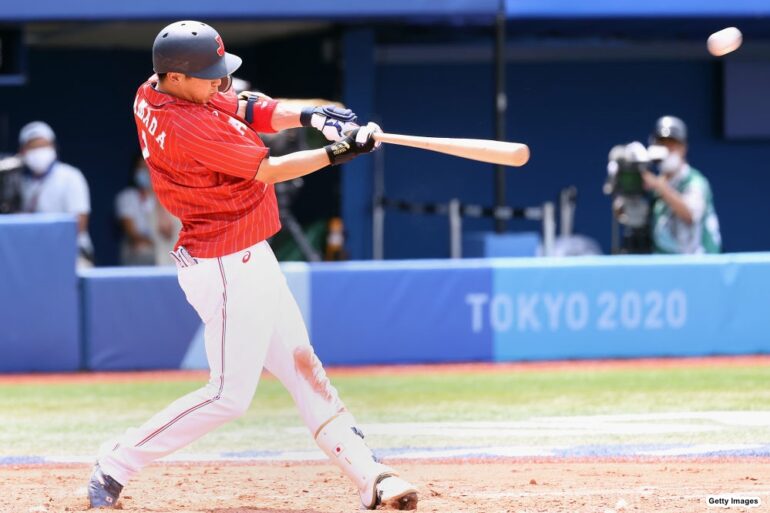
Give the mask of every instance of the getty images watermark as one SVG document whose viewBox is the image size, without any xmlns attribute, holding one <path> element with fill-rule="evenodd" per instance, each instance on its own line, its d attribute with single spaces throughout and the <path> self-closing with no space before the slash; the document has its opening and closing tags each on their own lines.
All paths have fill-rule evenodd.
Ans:
<svg viewBox="0 0 770 513">
<path fill-rule="evenodd" d="M 759 507 L 761 504 L 761 500 L 759 497 L 728 494 L 723 494 L 719 495 L 707 496 L 707 504 L 712 507 L 733 508 L 750 508 Z"/>
</svg>

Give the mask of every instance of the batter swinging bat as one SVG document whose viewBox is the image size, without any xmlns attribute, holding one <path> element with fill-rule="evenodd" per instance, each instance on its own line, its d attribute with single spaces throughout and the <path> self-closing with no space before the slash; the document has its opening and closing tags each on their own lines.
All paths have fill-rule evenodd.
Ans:
<svg viewBox="0 0 770 513">
<path fill-rule="evenodd" d="M 526 144 L 479 139 L 442 138 L 415 136 L 376 132 L 372 135 L 376 141 L 429 150 L 478 161 L 509 166 L 523 166 L 529 160 L 530 152 Z"/>
</svg>

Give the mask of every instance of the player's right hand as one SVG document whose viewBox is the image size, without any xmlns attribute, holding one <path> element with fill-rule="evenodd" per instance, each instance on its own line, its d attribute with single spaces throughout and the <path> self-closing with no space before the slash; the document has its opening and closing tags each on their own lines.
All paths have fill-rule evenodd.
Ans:
<svg viewBox="0 0 770 513">
<path fill-rule="evenodd" d="M 324 147 L 330 160 L 330 165 L 336 165 L 348 162 L 359 155 L 374 151 L 380 144 L 374 140 L 373 134 L 377 132 L 382 132 L 381 128 L 375 123 L 370 122 L 366 126 L 354 128 L 341 140 Z"/>
</svg>

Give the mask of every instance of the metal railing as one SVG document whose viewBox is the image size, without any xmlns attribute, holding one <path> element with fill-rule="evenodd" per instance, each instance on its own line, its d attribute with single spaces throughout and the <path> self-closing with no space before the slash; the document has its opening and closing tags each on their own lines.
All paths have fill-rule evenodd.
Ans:
<svg viewBox="0 0 770 513">
<path fill-rule="evenodd" d="M 384 255 L 384 233 L 385 213 L 387 209 L 404 212 L 415 215 L 432 215 L 447 216 L 450 242 L 449 247 L 451 258 L 462 258 L 462 226 L 463 218 L 489 218 L 506 221 L 514 219 L 523 219 L 540 222 L 543 245 L 543 255 L 548 256 L 553 254 L 556 232 L 555 205 L 551 202 L 545 202 L 542 206 L 522 207 L 486 207 L 482 205 L 463 203 L 458 199 L 453 199 L 447 203 L 429 203 L 390 199 L 383 196 L 374 198 L 373 233 L 373 259 L 382 259 Z"/>
</svg>

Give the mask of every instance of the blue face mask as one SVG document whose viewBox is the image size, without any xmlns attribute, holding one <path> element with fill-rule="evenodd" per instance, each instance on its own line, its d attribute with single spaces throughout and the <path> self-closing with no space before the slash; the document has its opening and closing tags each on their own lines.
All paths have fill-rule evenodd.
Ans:
<svg viewBox="0 0 770 513">
<path fill-rule="evenodd" d="M 138 186 L 143 189 L 151 189 L 151 182 L 149 172 L 146 167 L 141 167 L 136 170 L 135 176 L 135 180 Z"/>
</svg>

